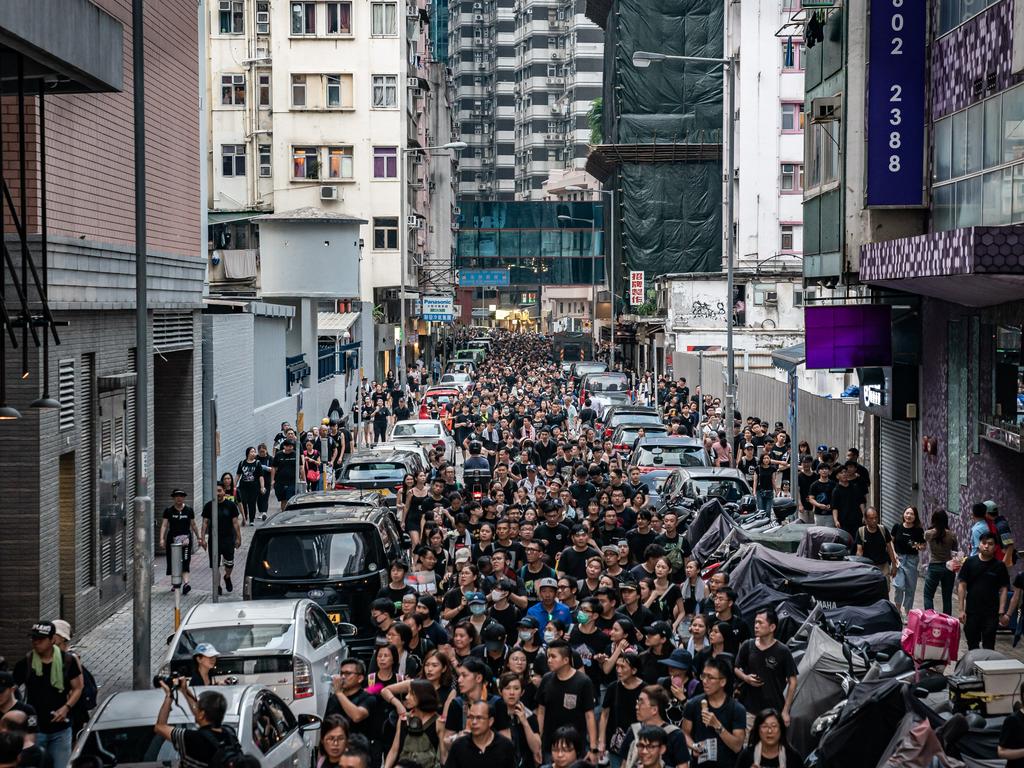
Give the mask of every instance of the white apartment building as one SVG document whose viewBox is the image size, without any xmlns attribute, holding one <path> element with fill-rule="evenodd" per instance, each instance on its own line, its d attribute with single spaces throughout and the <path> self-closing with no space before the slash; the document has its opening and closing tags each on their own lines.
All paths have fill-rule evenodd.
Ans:
<svg viewBox="0 0 1024 768">
<path fill-rule="evenodd" d="M 432 67 L 428 40 L 429 18 L 426 0 L 327 0 L 208 0 L 208 190 L 213 249 L 258 249 L 258 231 L 248 219 L 262 213 L 317 209 L 329 216 L 342 215 L 360 219 L 359 295 L 330 297 L 341 304 L 334 308 L 321 295 L 315 274 L 309 275 L 309 296 L 321 296 L 320 309 L 375 311 L 378 334 L 365 342 L 362 366 L 369 375 L 394 366 L 395 325 L 399 317 L 400 264 L 405 263 L 408 354 L 416 354 L 417 326 L 413 317 L 420 267 L 451 256 L 450 231 L 431 224 L 432 187 L 451 183 L 453 155 L 437 157 L 416 150 L 432 146 L 431 115 L 447 114 L 445 88 L 430 88 Z M 214 293 L 239 291 L 214 268 L 210 278 Z M 408 259 L 400 259 L 400 227 L 405 227 Z M 248 293 L 259 298 L 258 273 Z M 401 179 L 407 180 L 403 219 Z M 450 223 L 450 211 L 440 218 Z"/>
</svg>

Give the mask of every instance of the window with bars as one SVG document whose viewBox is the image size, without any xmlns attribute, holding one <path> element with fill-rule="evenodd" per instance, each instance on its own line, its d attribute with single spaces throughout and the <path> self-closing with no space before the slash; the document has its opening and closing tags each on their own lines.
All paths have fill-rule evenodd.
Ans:
<svg viewBox="0 0 1024 768">
<path fill-rule="evenodd" d="M 353 167 L 353 148 L 350 146 L 333 146 L 327 148 L 328 174 L 328 179 L 352 179 L 354 174 Z"/>
<path fill-rule="evenodd" d="M 219 30 L 220 34 L 228 34 L 237 35 L 244 34 L 244 5 L 242 0 L 220 0 L 219 5 Z"/>
<path fill-rule="evenodd" d="M 256 7 L 256 30 L 258 35 L 266 35 L 270 34 L 270 2 L 257 2 Z"/>
<path fill-rule="evenodd" d="M 351 2 L 328 2 L 326 5 L 326 33 L 329 35 L 348 35 L 352 34 L 352 6 Z"/>
<path fill-rule="evenodd" d="M 245 78 L 244 74 L 228 74 L 221 77 L 222 101 L 222 106 L 245 106 Z"/>
<path fill-rule="evenodd" d="M 397 107 L 397 75 L 372 75 L 372 106 L 375 108 L 393 108 Z"/>
<path fill-rule="evenodd" d="M 246 174 L 246 146 L 243 144 L 224 144 L 222 147 L 222 175 L 225 177 L 244 177 Z"/>
<path fill-rule="evenodd" d="M 272 148 L 270 144 L 258 144 L 259 160 L 259 176 L 263 178 L 268 178 L 272 176 Z"/>
<path fill-rule="evenodd" d="M 76 405 L 75 390 L 75 360 L 59 360 L 58 368 L 59 430 L 73 429 L 75 425 L 75 409 Z"/>
<path fill-rule="evenodd" d="M 397 147 L 388 147 L 374 146 L 373 177 L 376 179 L 393 179 L 397 178 Z"/>
</svg>

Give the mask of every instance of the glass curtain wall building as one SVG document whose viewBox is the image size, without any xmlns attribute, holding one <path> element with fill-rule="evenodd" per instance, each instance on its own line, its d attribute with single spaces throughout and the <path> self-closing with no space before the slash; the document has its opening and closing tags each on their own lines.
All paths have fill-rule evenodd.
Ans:
<svg viewBox="0 0 1024 768">
<path fill-rule="evenodd" d="M 460 228 L 457 234 L 456 267 L 460 270 L 509 268 L 512 293 L 521 293 L 552 285 L 604 285 L 605 279 L 603 206 L 600 202 L 479 202 L 463 201 L 461 205 Z"/>
</svg>

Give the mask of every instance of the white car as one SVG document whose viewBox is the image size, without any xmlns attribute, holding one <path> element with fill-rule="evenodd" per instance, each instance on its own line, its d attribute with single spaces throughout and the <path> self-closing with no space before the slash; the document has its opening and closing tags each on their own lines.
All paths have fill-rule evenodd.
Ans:
<svg viewBox="0 0 1024 768">
<path fill-rule="evenodd" d="M 455 373 L 463 373 L 476 374 L 476 365 L 472 361 L 466 360 L 461 360 L 457 361 L 449 360 L 446 365 L 443 372 L 444 374 Z"/>
<path fill-rule="evenodd" d="M 224 724 L 235 730 L 244 753 L 258 758 L 263 768 L 304 768 L 313 767 L 319 735 L 320 718 L 313 715 L 295 715 L 282 699 L 262 685 L 202 687 L 198 691 L 217 690 L 228 700 Z M 130 691 L 115 693 L 99 704 L 79 737 L 71 756 L 73 762 L 84 755 L 99 758 L 105 768 L 117 766 L 170 766 L 179 764 L 179 757 L 172 744 L 153 731 L 165 693 L 160 689 L 145 691 Z M 171 726 L 197 727 L 182 693 L 177 693 L 178 705 L 172 705 L 168 722 Z"/>
<path fill-rule="evenodd" d="M 360 455 L 374 453 L 392 453 L 396 451 L 415 453 L 420 458 L 426 467 L 430 467 L 430 449 L 434 446 L 429 446 L 425 443 L 421 444 L 408 441 L 403 442 L 381 442 L 367 448 L 359 450 Z M 293 503 L 290 500 L 289 507 Z"/>
<path fill-rule="evenodd" d="M 334 625 L 324 610 L 309 598 L 198 604 L 187 612 L 179 629 L 169 638 L 169 650 L 159 674 L 192 674 L 194 669 L 193 652 L 200 643 L 212 644 L 219 654 L 214 672 L 218 682 L 234 684 L 259 684 L 272 690 L 298 714 L 322 714 L 331 695 L 331 677 L 340 672 L 340 664 L 348 656 L 348 648 L 338 635 L 349 628 Z"/>
<path fill-rule="evenodd" d="M 388 436 L 388 442 L 400 447 L 404 444 L 416 444 L 432 446 L 444 445 L 446 461 L 455 464 L 456 447 L 454 438 L 442 421 L 428 419 L 400 420 L 393 425 Z"/>
<path fill-rule="evenodd" d="M 469 373 L 457 372 L 445 373 L 440 380 L 438 386 L 453 386 L 463 391 L 472 386 L 473 382 L 472 376 Z"/>
</svg>

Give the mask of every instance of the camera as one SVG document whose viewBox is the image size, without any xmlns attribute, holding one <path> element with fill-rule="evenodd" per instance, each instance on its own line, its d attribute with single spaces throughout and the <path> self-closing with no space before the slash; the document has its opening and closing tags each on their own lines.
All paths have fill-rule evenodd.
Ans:
<svg viewBox="0 0 1024 768">
<path fill-rule="evenodd" d="M 183 678 L 181 675 L 173 674 L 159 675 L 159 674 L 153 677 L 153 688 L 160 688 L 161 684 L 165 685 L 169 688 L 173 689 L 178 685 L 178 681 Z"/>
</svg>

